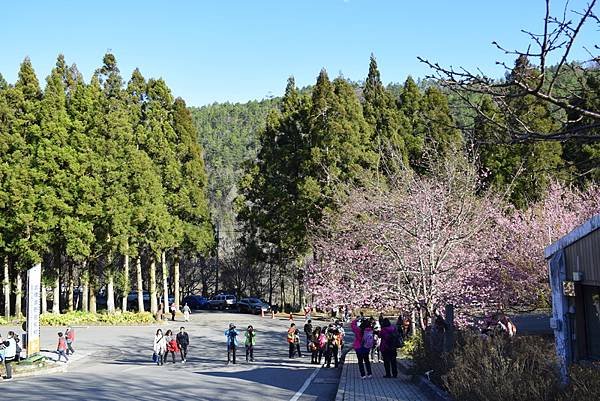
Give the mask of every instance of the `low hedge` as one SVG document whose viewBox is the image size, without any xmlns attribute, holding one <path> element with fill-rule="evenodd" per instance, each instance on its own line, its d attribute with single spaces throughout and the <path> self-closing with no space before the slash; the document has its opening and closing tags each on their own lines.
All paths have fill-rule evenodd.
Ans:
<svg viewBox="0 0 600 401">
<path fill-rule="evenodd" d="M 84 325 L 117 325 L 140 324 L 150 324 L 156 322 L 153 314 L 149 312 L 138 313 L 130 312 L 118 312 L 113 314 L 103 313 L 93 313 L 77 311 L 61 314 L 44 313 L 40 317 L 40 324 L 48 326 L 61 326 Z"/>
<path fill-rule="evenodd" d="M 464 344 L 454 351 L 452 357 L 452 363 L 447 372 L 442 378 L 447 389 L 455 399 L 463 401 L 508 401 L 517 400 L 540 401 L 550 401 L 555 399 L 559 386 L 559 379 L 556 362 L 551 343 L 540 338 L 524 337 L 509 339 L 503 336 L 498 336 L 491 338 L 484 338 L 474 335 L 464 337 Z"/>
<path fill-rule="evenodd" d="M 454 351 L 450 353 L 436 353 L 429 349 L 425 341 L 418 337 L 411 342 L 413 365 L 416 373 L 424 375 L 426 371 L 432 382 L 444 389 L 457 401 L 511 401 L 516 400 L 539 401 L 600 401 L 600 363 L 583 363 L 570 367 L 570 384 L 561 389 L 558 365 L 553 340 L 541 337 L 518 337 L 510 339 L 504 336 L 485 337 L 469 331 L 460 331 L 456 333 Z"/>
</svg>

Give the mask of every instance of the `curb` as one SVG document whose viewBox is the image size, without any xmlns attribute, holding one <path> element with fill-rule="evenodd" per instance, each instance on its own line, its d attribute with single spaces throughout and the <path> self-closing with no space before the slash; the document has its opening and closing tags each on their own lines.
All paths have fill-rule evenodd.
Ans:
<svg viewBox="0 0 600 401">
<path fill-rule="evenodd" d="M 20 373 L 16 372 L 13 374 L 13 378 L 19 378 L 39 376 L 48 374 L 57 373 L 63 373 L 67 371 L 67 363 L 63 366 L 59 365 L 37 370 L 33 370 Z"/>
<path fill-rule="evenodd" d="M 415 375 L 411 373 L 411 362 L 403 359 L 398 361 L 398 367 L 401 372 L 406 375 L 411 376 L 411 381 L 415 384 L 431 399 L 435 401 L 454 401 L 452 397 L 448 393 L 441 389 L 429 380 L 423 376 L 419 375 Z"/>
<path fill-rule="evenodd" d="M 352 346 L 342 353 L 342 355 L 340 359 L 340 363 L 342 364 L 342 370 L 340 375 L 340 379 L 338 383 L 338 389 L 336 393 L 335 401 L 343 401 L 345 396 L 345 390 L 344 392 L 346 381 L 346 376 L 345 372 L 347 368 L 346 366 L 345 359 L 346 355 L 352 350 Z"/>
<path fill-rule="evenodd" d="M 411 381 L 417 385 L 423 392 L 429 396 L 429 398 L 435 401 L 454 401 L 452 397 L 429 380 L 422 376 L 418 375 L 413 375 Z"/>
</svg>

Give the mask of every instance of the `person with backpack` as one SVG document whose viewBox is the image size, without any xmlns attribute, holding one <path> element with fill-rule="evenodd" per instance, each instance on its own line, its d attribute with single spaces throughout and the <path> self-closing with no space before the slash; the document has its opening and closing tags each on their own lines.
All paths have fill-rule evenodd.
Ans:
<svg viewBox="0 0 600 401">
<path fill-rule="evenodd" d="M 287 332 L 287 341 L 289 345 L 289 359 L 293 358 L 296 351 L 297 351 L 299 357 L 303 356 L 301 354 L 299 338 L 299 332 L 296 327 L 295 323 L 291 323 L 290 327 Z"/>
<path fill-rule="evenodd" d="M 185 331 L 185 327 L 180 327 L 180 332 L 176 334 L 176 339 L 177 345 L 180 351 L 180 355 L 182 360 L 182 363 L 186 363 L 187 359 L 187 352 L 189 344 L 189 336 L 187 332 Z"/>
<path fill-rule="evenodd" d="M 154 356 L 154 360 L 158 366 L 163 365 L 166 358 L 164 357 L 166 353 L 167 347 L 166 339 L 163 334 L 161 329 L 158 329 L 155 335 L 154 340 L 153 346 Z"/>
<path fill-rule="evenodd" d="M 337 369 L 339 362 L 338 356 L 339 346 L 339 342 L 337 329 L 333 327 L 329 327 L 327 331 L 326 337 L 325 354 L 325 362 L 322 367 L 330 368 L 332 356 L 334 359 L 334 365 Z"/>
<path fill-rule="evenodd" d="M 7 338 L 2 344 L 4 345 L 4 360 L 6 375 L 3 379 L 6 381 L 14 380 L 12 378 L 12 363 L 15 359 L 16 355 L 16 349 L 17 345 L 15 340 L 13 337 L 14 333 L 9 330 Z"/>
<path fill-rule="evenodd" d="M 370 378 L 372 377 L 372 373 L 369 358 L 370 349 L 373 347 L 373 332 L 368 320 L 358 318 L 351 322 L 351 328 L 355 336 L 353 347 L 357 356 L 361 379 Z M 365 372 L 365 367 L 366 369 L 366 375 Z"/>
<path fill-rule="evenodd" d="M 306 336 L 307 353 L 308 352 L 310 352 L 310 343 L 311 341 L 313 328 L 312 327 L 312 321 L 310 318 L 305 325 L 303 329 Z"/>
<path fill-rule="evenodd" d="M 227 364 L 231 363 L 236 364 L 236 350 L 238 346 L 238 342 L 237 337 L 239 333 L 236 329 L 235 325 L 231 322 L 228 329 L 224 333 L 226 338 L 227 344 Z"/>
<path fill-rule="evenodd" d="M 74 354 L 75 351 L 72 346 L 75 340 L 75 332 L 71 327 L 67 327 L 66 332 L 65 330 L 65 335 L 67 347 L 66 355 L 73 354 Z"/>
<path fill-rule="evenodd" d="M 68 361 L 68 358 L 66 354 L 67 347 L 66 340 L 62 332 L 59 332 L 58 335 L 57 353 L 58 355 L 57 362 L 59 362 L 61 358 L 61 356 L 65 358 L 65 363 L 69 362 Z"/>
<path fill-rule="evenodd" d="M 256 342 L 256 334 L 254 330 L 252 325 L 249 325 L 246 331 L 245 336 L 246 363 L 247 362 L 248 362 L 250 357 L 250 361 L 254 363 L 254 358 L 253 354 L 254 346 Z"/>
<path fill-rule="evenodd" d="M 311 355 L 311 364 L 319 364 L 322 354 L 321 350 L 321 356 L 319 356 L 320 350 L 319 342 L 319 338 L 321 333 L 321 328 L 318 326 L 316 326 L 313 331 L 311 337 L 310 347 Z"/>
<path fill-rule="evenodd" d="M 402 336 L 395 326 L 391 324 L 389 319 L 385 318 L 382 322 L 381 335 L 381 343 L 380 347 L 384 362 L 385 378 L 395 377 L 396 378 L 398 374 L 397 363 L 397 348 L 402 347 Z"/>
</svg>

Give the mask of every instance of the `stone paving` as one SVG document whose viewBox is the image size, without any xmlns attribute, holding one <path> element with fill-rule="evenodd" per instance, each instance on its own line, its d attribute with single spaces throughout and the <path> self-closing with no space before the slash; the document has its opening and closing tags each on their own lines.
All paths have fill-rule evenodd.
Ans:
<svg viewBox="0 0 600 401">
<path fill-rule="evenodd" d="M 373 378 L 365 379 L 361 379 L 358 367 L 356 353 L 352 350 L 346 354 L 340 379 L 338 390 L 335 401 L 361 401 L 365 400 L 382 401 L 389 401 L 393 400 L 404 401 L 431 401 L 415 384 L 410 381 L 410 377 L 399 372 L 398 378 L 384 378 L 385 371 L 383 363 L 371 363 Z"/>
</svg>

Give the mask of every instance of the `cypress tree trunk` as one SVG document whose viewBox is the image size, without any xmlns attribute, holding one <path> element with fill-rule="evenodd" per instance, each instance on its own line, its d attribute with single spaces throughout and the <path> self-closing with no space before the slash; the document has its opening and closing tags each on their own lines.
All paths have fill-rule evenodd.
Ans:
<svg viewBox="0 0 600 401">
<path fill-rule="evenodd" d="M 53 300 L 52 313 L 56 314 L 60 314 L 60 276 L 58 271 L 55 273 L 57 274 L 54 280 L 53 287 Z"/>
<path fill-rule="evenodd" d="M 112 271 L 107 271 L 107 305 L 108 313 L 114 314 L 115 310 L 114 287 L 114 275 Z"/>
<path fill-rule="evenodd" d="M 73 262 L 70 262 L 69 265 L 68 291 L 68 295 L 67 306 L 68 311 L 71 312 L 74 310 L 74 275 Z"/>
<path fill-rule="evenodd" d="M 16 274 L 15 293 L 16 297 L 15 298 L 15 315 L 18 319 L 22 317 L 22 281 L 21 272 L 17 270 Z"/>
<path fill-rule="evenodd" d="M 163 298 L 163 303 L 164 307 L 163 311 L 167 311 L 168 309 L 169 304 L 168 297 L 168 267 L 166 261 L 166 253 L 163 251 L 161 255 L 162 274 Z"/>
<path fill-rule="evenodd" d="M 123 267 L 124 275 L 124 287 L 122 293 L 122 310 L 123 312 L 127 311 L 127 298 L 130 290 L 129 269 L 129 255 L 125 254 L 124 257 Z"/>
<path fill-rule="evenodd" d="M 176 307 L 179 309 L 180 295 L 180 264 L 178 252 L 175 252 L 174 259 L 174 295 Z"/>
<path fill-rule="evenodd" d="M 158 309 L 156 294 L 156 267 L 155 256 L 151 254 L 149 278 L 149 283 L 150 303 L 151 303 L 150 307 L 150 311 L 155 315 Z M 164 308 L 163 311 L 164 313 Z"/>
<path fill-rule="evenodd" d="M 96 296 L 96 284 L 95 267 L 95 263 L 90 263 L 88 269 L 89 275 L 88 280 L 89 302 L 89 313 L 97 313 Z"/>
<path fill-rule="evenodd" d="M 144 312 L 143 286 L 142 273 L 141 256 L 136 257 L 136 267 L 137 283 L 138 305 L 138 312 Z"/>
<path fill-rule="evenodd" d="M 47 292 L 46 287 L 43 281 L 42 280 L 41 289 L 41 312 L 42 314 L 47 313 Z"/>
<path fill-rule="evenodd" d="M 84 261 L 82 268 L 83 273 L 82 276 L 82 311 L 87 312 L 89 311 L 89 272 L 87 268 L 87 261 Z"/>
<path fill-rule="evenodd" d="M 5 256 L 3 262 L 3 281 L 4 303 L 4 313 L 6 320 L 9 320 L 10 314 L 10 289 L 9 266 L 9 261 L 8 256 Z"/>
</svg>

